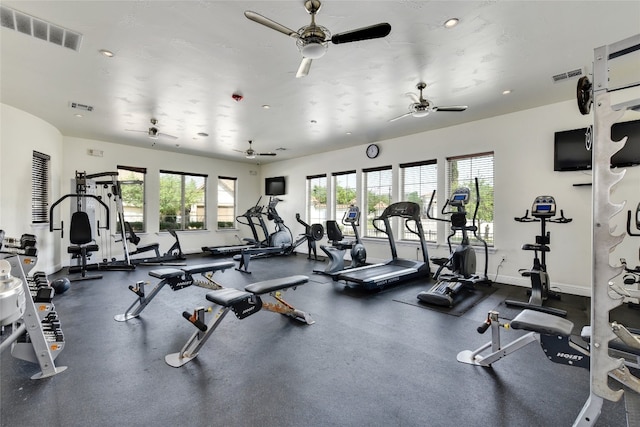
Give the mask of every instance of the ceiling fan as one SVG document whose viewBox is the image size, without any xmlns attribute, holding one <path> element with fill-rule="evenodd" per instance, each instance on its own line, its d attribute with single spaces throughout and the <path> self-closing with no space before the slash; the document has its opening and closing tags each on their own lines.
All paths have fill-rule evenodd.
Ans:
<svg viewBox="0 0 640 427">
<path fill-rule="evenodd" d="M 413 93 L 407 93 L 415 102 L 409 105 L 409 112 L 388 121 L 392 122 L 407 116 L 420 117 L 426 116 L 433 111 L 438 111 L 459 112 L 464 111 L 469 107 L 465 106 L 433 106 L 431 102 L 423 97 L 423 90 L 427 85 L 423 82 L 419 82 L 416 87 L 420 92 L 419 96 Z"/>
<path fill-rule="evenodd" d="M 154 118 L 150 118 L 150 122 L 152 126 L 147 129 L 149 130 L 139 130 L 125 129 L 125 131 L 136 132 L 142 132 L 147 133 L 149 138 L 154 140 L 159 138 L 159 137 L 171 139 L 176 139 L 179 137 L 159 132 L 158 127 L 157 129 L 158 120 Z"/>
<path fill-rule="evenodd" d="M 240 152 L 245 154 L 245 158 L 249 159 L 253 159 L 259 156 L 276 156 L 276 153 L 271 152 L 263 153 L 259 153 L 255 151 L 252 147 L 252 140 L 249 140 L 249 148 L 246 150 L 235 150 L 234 148 L 234 151 Z"/>
<path fill-rule="evenodd" d="M 311 23 L 295 31 L 257 13 L 250 11 L 243 12 L 247 18 L 258 23 L 296 39 L 297 46 L 303 57 L 302 61 L 298 69 L 296 76 L 298 78 L 308 75 L 310 68 L 313 59 L 321 58 L 326 52 L 329 40 L 334 44 L 339 44 L 385 37 L 391 32 L 391 26 L 387 23 L 381 23 L 337 34 L 332 35 L 328 29 L 315 23 L 315 16 L 321 7 L 321 0 L 304 0 L 304 7 L 311 16 Z"/>
</svg>

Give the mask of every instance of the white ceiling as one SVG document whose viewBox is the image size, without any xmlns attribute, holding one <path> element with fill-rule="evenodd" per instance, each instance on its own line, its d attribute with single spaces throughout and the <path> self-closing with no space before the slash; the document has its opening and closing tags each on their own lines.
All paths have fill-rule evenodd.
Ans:
<svg viewBox="0 0 640 427">
<path fill-rule="evenodd" d="M 3 5 L 83 35 L 78 52 L 3 27 L 0 31 L 0 101 L 40 117 L 60 130 L 64 135 L 243 161 L 242 151 L 252 139 L 257 152 L 276 151 L 277 157 L 259 157 L 260 162 L 290 158 L 393 138 L 575 98 L 577 78 L 554 84 L 551 76 L 579 68 L 590 72 L 594 48 L 640 33 L 640 1 L 324 1 L 316 21 L 335 34 L 381 22 L 391 23 L 392 31 L 386 38 L 330 46 L 325 56 L 314 61 L 308 77 L 294 78 L 301 58 L 293 39 L 249 20 L 242 13 L 249 9 L 295 30 L 310 23 L 302 1 L 1 1 Z M 469 105 L 465 112 L 434 112 L 423 118 L 406 117 L 390 124 L 389 120 L 407 112 L 411 100 L 407 95 L 421 81 L 428 83 L 424 95 L 437 106 Z M 150 140 L 143 132 L 130 132 L 125 129 L 146 130 L 152 117 L 159 119 L 159 131 L 179 138 Z M 94 106 L 79 119 L 70 102 Z M 459 26 L 446 30 L 442 24 L 450 17 L 460 18 Z M 624 68 L 627 73 L 640 73 L 638 63 Z M 101 56 L 99 49 L 113 50 L 114 58 Z M 244 97 L 240 103 L 231 99 L 234 92 Z"/>
</svg>

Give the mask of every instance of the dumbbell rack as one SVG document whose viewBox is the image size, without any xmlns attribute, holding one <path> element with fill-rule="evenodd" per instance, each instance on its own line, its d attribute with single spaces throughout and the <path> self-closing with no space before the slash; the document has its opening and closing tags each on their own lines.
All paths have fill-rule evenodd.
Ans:
<svg viewBox="0 0 640 427">
<path fill-rule="evenodd" d="M 16 255 L 5 258 L 11 264 L 11 275 L 21 280 L 25 296 L 25 309 L 19 327 L 14 326 L 14 333 L 4 341 L 11 342 L 11 353 L 13 357 L 30 362 L 39 364 L 41 371 L 30 378 L 39 379 L 55 375 L 67 369 L 66 365 L 56 367 L 54 361 L 64 348 L 65 343 L 57 313 L 52 302 L 54 291 L 48 284 L 46 274 L 38 271 L 31 276 L 26 275 L 36 265 L 36 258 L 22 255 Z"/>
</svg>

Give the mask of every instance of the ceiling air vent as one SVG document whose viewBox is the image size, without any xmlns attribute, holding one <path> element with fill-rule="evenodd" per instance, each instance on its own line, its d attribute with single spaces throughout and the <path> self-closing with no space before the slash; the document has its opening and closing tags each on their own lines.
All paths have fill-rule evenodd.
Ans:
<svg viewBox="0 0 640 427">
<path fill-rule="evenodd" d="M 556 83 L 569 79 L 575 78 L 576 77 L 580 77 L 584 75 L 584 70 L 581 68 L 573 70 L 572 70 L 565 72 L 552 76 L 553 82 Z"/>
<path fill-rule="evenodd" d="M 75 102 L 69 102 L 69 106 L 74 109 L 91 112 L 95 108 L 92 106 Z"/>
<path fill-rule="evenodd" d="M 75 51 L 79 51 L 82 35 L 38 18 L 36 18 L 5 6 L 0 6 L 0 26 L 12 30 L 55 44 L 59 46 L 71 49 Z"/>
</svg>

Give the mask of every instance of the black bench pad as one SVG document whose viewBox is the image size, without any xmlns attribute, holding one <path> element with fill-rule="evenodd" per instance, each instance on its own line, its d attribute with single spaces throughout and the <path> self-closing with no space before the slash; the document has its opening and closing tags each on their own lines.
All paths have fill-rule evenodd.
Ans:
<svg viewBox="0 0 640 427">
<path fill-rule="evenodd" d="M 204 264 L 200 264 L 189 266 L 181 267 L 181 270 L 189 274 L 194 274 L 206 272 L 213 272 L 227 269 L 235 267 L 235 263 L 231 261 L 222 261 L 220 262 L 210 263 Z"/>
<path fill-rule="evenodd" d="M 566 319 L 546 313 L 532 310 L 523 310 L 510 322 L 512 329 L 519 329 L 536 332 L 547 335 L 556 335 L 569 336 L 573 328 L 573 323 Z"/>
<path fill-rule="evenodd" d="M 309 280 L 308 276 L 300 275 L 296 275 L 287 277 L 257 282 L 246 286 L 244 289 L 248 292 L 259 295 L 303 284 Z"/>
<path fill-rule="evenodd" d="M 99 250 L 99 248 L 97 244 L 88 244 L 90 245 L 78 246 L 70 246 L 67 248 L 67 252 L 71 254 L 77 254 L 81 253 L 84 248 L 87 252 L 95 252 Z"/>
<path fill-rule="evenodd" d="M 165 269 L 160 269 L 149 271 L 150 276 L 162 279 L 177 277 L 181 276 L 185 273 L 182 270 L 173 268 L 163 268 Z"/>
<path fill-rule="evenodd" d="M 223 288 L 218 290 L 213 291 L 206 294 L 206 298 L 207 300 L 224 307 L 228 307 L 233 305 L 243 300 L 250 298 L 253 295 L 247 292 L 231 288 Z"/>
</svg>

